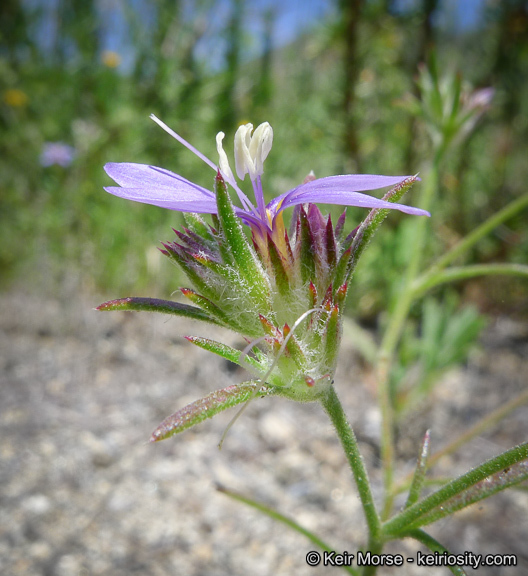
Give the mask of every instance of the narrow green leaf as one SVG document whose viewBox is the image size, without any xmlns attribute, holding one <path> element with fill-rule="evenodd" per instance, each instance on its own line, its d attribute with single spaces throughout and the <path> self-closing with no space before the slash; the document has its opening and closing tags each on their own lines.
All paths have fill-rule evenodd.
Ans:
<svg viewBox="0 0 528 576">
<path fill-rule="evenodd" d="M 403 536 L 407 536 L 413 538 L 426 546 L 433 552 L 436 552 L 440 554 L 444 554 L 445 553 L 450 554 L 448 550 L 434 538 L 422 530 L 414 530 Z M 466 572 L 461 567 L 457 566 L 447 566 L 453 575 L 458 576 L 466 576 Z"/>
<path fill-rule="evenodd" d="M 428 465 L 431 470 L 434 464 L 447 455 L 453 454 L 462 446 L 474 438 L 481 435 L 502 420 L 516 409 L 528 403 L 528 389 L 525 389 L 522 393 L 494 410 L 486 416 L 481 419 L 454 440 L 445 446 L 440 450 L 431 455 L 428 461 Z M 409 481 L 409 475 L 394 487 L 394 494 L 398 494 L 404 490 Z M 427 482 L 433 482 L 445 484 L 447 480 L 441 481 L 436 478 Z"/>
<path fill-rule="evenodd" d="M 337 261 L 337 247 L 332 222 L 329 214 L 325 231 L 326 239 L 326 249 L 327 267 L 330 271 L 334 269 Z"/>
<path fill-rule="evenodd" d="M 259 373 L 265 373 L 266 366 L 263 366 L 258 360 L 246 354 L 242 359 L 242 351 L 238 350 L 227 345 L 207 338 L 191 336 L 184 336 L 188 341 L 203 349 L 213 353 L 244 368 L 251 368 L 255 370 Z"/>
<path fill-rule="evenodd" d="M 227 489 L 221 486 L 217 486 L 217 490 L 222 493 L 235 500 L 255 509 L 274 520 L 283 524 L 307 538 L 311 542 L 320 549 L 329 552 L 333 552 L 336 548 L 327 544 L 316 535 L 307 529 L 302 527 L 293 520 L 285 516 L 273 509 L 253 499 L 235 492 Z M 340 566 L 347 572 L 355 576 L 359 576 L 359 571 L 349 566 Z"/>
<path fill-rule="evenodd" d="M 98 306 L 95 310 L 104 311 L 140 311 L 157 312 L 187 317 L 196 320 L 204 321 L 214 324 L 219 324 L 219 322 L 200 309 L 195 307 L 175 302 L 153 298 L 137 297 L 127 297 L 106 302 Z"/>
<path fill-rule="evenodd" d="M 341 324 L 339 320 L 339 310 L 338 306 L 334 306 L 331 311 L 327 322 L 325 338 L 325 350 L 324 352 L 325 360 L 329 368 L 335 366 L 337 358 L 341 336 Z"/>
<path fill-rule="evenodd" d="M 203 254 L 193 254 L 192 257 L 195 262 L 201 266 L 208 269 L 219 278 L 215 278 L 211 275 L 208 275 L 207 279 L 209 284 L 217 286 L 224 286 L 225 284 L 222 279 L 226 281 L 227 284 L 234 285 L 239 281 L 239 277 L 233 266 L 218 262 Z"/>
<path fill-rule="evenodd" d="M 288 263 L 284 262 L 272 239 L 268 237 L 267 242 L 269 257 L 277 288 L 282 297 L 290 295 L 290 279 L 287 271 Z"/>
<path fill-rule="evenodd" d="M 420 453 L 409 492 L 405 508 L 409 507 L 413 504 L 418 501 L 424 484 L 426 471 L 427 471 L 427 465 L 430 449 L 430 441 L 431 431 L 427 430 L 424 436 L 421 447 Z"/>
<path fill-rule="evenodd" d="M 297 238 L 297 242 L 299 247 L 299 258 L 301 270 L 301 278 L 303 283 L 313 282 L 316 285 L 316 272 L 314 240 L 310 228 L 307 213 L 302 206 L 299 214 L 300 226 L 300 237 Z"/>
<path fill-rule="evenodd" d="M 254 382 L 250 381 L 237 385 L 232 385 L 225 388 L 217 390 L 179 410 L 165 419 L 154 431 L 151 436 L 150 442 L 156 442 L 168 438 L 193 426 L 227 409 L 247 401 L 254 397 L 263 397 L 271 393 L 267 386 L 262 386 L 260 382 Z"/>
<path fill-rule="evenodd" d="M 446 511 L 450 501 L 459 502 L 464 502 L 464 495 L 468 495 L 468 502 L 455 509 L 464 507 L 507 487 L 520 482 L 528 476 L 528 464 L 524 461 L 528 460 L 528 443 L 524 443 L 509 450 L 491 459 L 467 473 L 457 478 L 430 495 L 397 514 L 383 525 L 383 532 L 389 535 L 398 534 L 435 521 L 454 512 L 455 508 Z M 489 481 L 492 487 L 489 492 L 485 491 Z M 513 467 L 520 462 L 524 464 L 520 467 Z M 501 476 L 502 472 L 506 476 Z M 475 488 L 479 483 L 483 483 Z"/>
<path fill-rule="evenodd" d="M 345 250 L 339 259 L 335 268 L 334 276 L 332 280 L 333 286 L 339 287 L 344 284 L 349 276 L 349 271 L 351 263 L 352 253 L 352 248 L 347 248 L 349 249 Z"/>
<path fill-rule="evenodd" d="M 216 319 L 219 324 L 229 327 L 237 331 L 241 331 L 241 330 L 237 323 L 220 308 L 210 300 L 192 290 L 185 288 L 181 288 L 180 290 L 182 294 L 206 312 L 210 316 Z"/>
<path fill-rule="evenodd" d="M 182 269 L 193 286 L 209 298 L 216 299 L 217 294 L 216 292 L 214 283 L 206 282 L 205 278 L 199 273 L 202 272 L 198 266 L 194 265 L 194 262 L 190 261 L 188 256 L 183 249 L 176 244 L 172 243 L 168 243 L 163 245 L 167 249 L 165 253 L 174 263 Z"/>
<path fill-rule="evenodd" d="M 447 501 L 437 508 L 433 509 L 430 513 L 421 517 L 419 521 L 420 526 L 429 524 L 454 513 L 496 493 L 518 484 L 528 479 L 528 459 L 504 469 L 484 479 Z"/>
<path fill-rule="evenodd" d="M 186 224 L 189 229 L 204 240 L 208 246 L 212 247 L 216 247 L 215 239 L 210 230 L 207 224 L 199 214 L 193 213 L 187 213 L 183 212 L 183 217 Z"/>
<path fill-rule="evenodd" d="M 240 219 L 235 213 L 234 208 L 225 182 L 218 173 L 215 182 L 215 190 L 216 194 L 219 220 L 222 232 L 225 237 L 227 247 L 234 261 L 247 283 L 246 289 L 258 303 L 264 306 L 269 304 L 268 299 L 270 290 L 268 281 L 263 269 L 243 230 Z"/>
<path fill-rule="evenodd" d="M 288 343 L 287 341 L 286 349 L 298 367 L 298 368 L 302 369 L 306 364 L 306 358 L 302 349 L 297 339 L 293 333 L 290 337 L 291 330 L 288 324 L 285 324 L 283 330 L 283 335 L 285 340 L 289 336 Z"/>
</svg>

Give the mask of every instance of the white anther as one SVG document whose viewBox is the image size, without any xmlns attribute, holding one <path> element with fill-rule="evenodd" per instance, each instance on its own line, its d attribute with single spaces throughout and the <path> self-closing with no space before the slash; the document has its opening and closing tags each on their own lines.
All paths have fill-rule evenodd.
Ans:
<svg viewBox="0 0 528 576">
<path fill-rule="evenodd" d="M 225 136 L 224 132 L 219 132 L 216 137 L 217 150 L 219 155 L 219 169 L 222 176 L 227 182 L 234 183 L 234 177 L 230 167 L 228 158 L 223 148 L 222 142 Z"/>
<path fill-rule="evenodd" d="M 253 125 L 249 123 L 239 127 L 235 135 L 234 147 L 235 155 L 235 166 L 237 175 L 242 181 L 248 172 L 252 182 L 263 173 L 263 165 L 272 147 L 273 137 L 273 131 L 269 123 L 266 122 L 259 125 L 252 136 Z"/>
</svg>

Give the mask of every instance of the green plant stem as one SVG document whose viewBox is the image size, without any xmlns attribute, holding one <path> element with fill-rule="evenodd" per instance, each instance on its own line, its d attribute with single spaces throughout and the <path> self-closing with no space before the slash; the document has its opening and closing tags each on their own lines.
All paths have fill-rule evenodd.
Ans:
<svg viewBox="0 0 528 576">
<path fill-rule="evenodd" d="M 491 475 L 528 458 L 528 443 L 524 443 L 505 452 L 452 481 L 424 499 L 399 513 L 383 524 L 382 529 L 385 536 L 398 539 L 403 534 L 419 526 L 420 518 L 429 514 L 432 510 L 437 509 L 441 512 L 440 507 L 450 499 L 459 495 L 472 486 Z M 438 518 L 430 519 L 429 523 L 443 516 L 439 514 Z"/>
<path fill-rule="evenodd" d="M 396 302 L 381 344 L 377 368 L 378 395 L 382 418 L 381 445 L 381 454 L 384 476 L 385 500 L 382 514 L 382 518 L 387 518 L 392 508 L 392 489 L 394 470 L 394 410 L 391 396 L 390 383 L 390 371 L 394 354 L 414 299 L 414 292 L 412 287 L 419 270 L 428 221 L 425 217 L 417 220 L 410 248 L 410 257 L 402 287 Z M 438 152 L 426 179 L 421 200 L 421 207 L 427 210 L 431 205 L 438 183 L 441 154 Z"/>
<path fill-rule="evenodd" d="M 528 207 L 528 193 L 510 203 L 471 232 L 440 258 L 437 261 L 426 273 L 435 272 L 443 269 L 474 246 L 477 242 L 502 223 L 527 207 Z"/>
<path fill-rule="evenodd" d="M 393 357 L 413 301 L 435 285 L 485 274 L 507 274 L 527 277 L 528 267 L 514 264 L 489 264 L 455 268 L 445 271 L 445 267 L 466 252 L 493 229 L 528 206 L 528 193 L 511 203 L 478 227 L 443 256 L 423 275 L 417 279 L 424 241 L 427 221 L 421 218 L 417 223 L 411 247 L 411 254 L 402 289 L 394 311 L 390 318 L 380 349 L 377 368 L 378 391 L 382 420 L 381 450 L 384 474 L 385 499 L 382 515 L 384 519 L 388 517 L 392 508 L 394 494 L 393 485 L 394 449 L 394 415 L 389 378 Z M 436 156 L 426 182 L 421 203 L 423 208 L 429 209 L 438 183 L 440 161 L 443 154 L 441 150 Z"/>
<path fill-rule="evenodd" d="M 332 385 L 328 392 L 321 400 L 323 407 L 329 416 L 334 426 L 347 458 L 355 480 L 364 512 L 369 532 L 369 545 L 377 549 L 379 543 L 381 522 L 375 506 L 371 489 L 369 478 L 360 453 L 356 437 L 347 419 L 340 401 Z"/>
<path fill-rule="evenodd" d="M 382 419 L 381 424 L 381 455 L 385 493 L 384 505 L 382 512 L 382 518 L 385 519 L 389 517 L 392 506 L 392 498 L 388 497 L 391 492 L 393 482 L 394 450 L 394 422 L 395 416 L 391 396 L 389 374 L 391 359 L 387 354 L 379 357 L 377 369 L 378 395 Z"/>
<path fill-rule="evenodd" d="M 413 297 L 418 298 L 422 296 L 431 288 L 444 283 L 452 282 L 485 275 L 491 276 L 496 275 L 511 275 L 521 277 L 528 278 L 528 266 L 520 264 L 482 264 L 459 267 L 451 267 L 446 270 L 437 270 L 436 268 L 425 274 L 416 280 L 413 287 Z"/>
<path fill-rule="evenodd" d="M 407 500 L 405 504 L 405 508 L 409 507 L 419 500 L 424 483 L 427 469 L 431 434 L 430 429 L 428 429 L 425 434 L 411 484 Z"/>
<path fill-rule="evenodd" d="M 528 389 L 519 395 L 490 413 L 483 419 L 479 421 L 460 436 L 435 453 L 429 458 L 428 467 L 430 469 L 443 457 L 453 453 L 461 447 L 475 437 L 480 435 L 488 429 L 496 424 L 516 409 L 524 404 L 528 403 Z M 394 487 L 393 494 L 395 495 L 405 490 L 412 478 L 412 471 L 398 485 Z"/>
<path fill-rule="evenodd" d="M 383 547 L 383 541 L 379 539 L 374 539 L 371 537 L 368 543 L 367 550 L 371 552 L 372 555 L 378 555 L 382 553 Z M 368 565 L 363 567 L 362 576 L 374 576 L 377 571 L 377 566 Z"/>
<path fill-rule="evenodd" d="M 444 546 L 431 536 L 419 528 L 415 530 L 411 531 L 407 534 L 405 536 L 415 539 L 423 544 L 433 552 L 443 553 L 445 552 L 449 552 Z M 458 566 L 449 566 L 450 571 L 457 576 L 466 576 L 466 572 Z"/>
<path fill-rule="evenodd" d="M 390 319 L 381 344 L 381 354 L 391 357 L 397 345 L 412 303 L 414 297 L 412 285 L 418 273 L 423 252 L 423 243 L 429 220 L 426 218 L 417 218 L 409 250 L 410 256 L 402 287 L 394 307 L 395 309 Z M 421 201 L 421 207 L 427 210 L 431 203 L 438 184 L 438 165 L 434 163 L 427 177 Z"/>
<path fill-rule="evenodd" d="M 217 486 L 217 490 L 222 493 L 233 499 L 257 510 L 274 520 L 283 524 L 304 536 L 320 549 L 329 552 L 335 551 L 335 547 L 330 546 L 310 531 L 304 528 L 291 519 L 281 514 L 275 510 L 253 499 L 227 489 L 221 486 Z M 349 566 L 342 566 L 343 569 L 354 576 L 359 576 L 359 571 Z"/>
</svg>

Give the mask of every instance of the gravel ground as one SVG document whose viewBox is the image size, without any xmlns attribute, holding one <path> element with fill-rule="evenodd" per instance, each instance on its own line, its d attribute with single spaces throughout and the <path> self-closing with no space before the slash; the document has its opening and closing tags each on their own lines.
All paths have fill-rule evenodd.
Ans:
<svg viewBox="0 0 528 576">
<path fill-rule="evenodd" d="M 305 555 L 315 547 L 302 536 L 216 491 L 218 484 L 250 496 L 273 507 L 320 535 L 339 551 L 353 551 L 361 544 L 364 524 L 357 494 L 342 454 L 324 413 L 317 405 L 298 405 L 275 397 L 253 402 L 231 431 L 221 452 L 216 446 L 233 412 L 226 412 L 181 435 L 154 445 L 146 442 L 155 426 L 172 411 L 212 390 L 244 379 L 244 373 L 184 341 L 182 334 L 208 335 L 241 347 L 242 343 L 229 333 L 151 314 L 97 313 L 92 308 L 105 298 L 71 296 L 60 306 L 58 301 L 12 292 L 0 296 L 0 573 L 7 576 L 244 575 L 318 575 L 339 573 L 338 568 L 306 566 Z M 421 407 L 399 432 L 399 475 L 411 469 L 424 429 L 431 427 L 434 447 L 440 447 L 473 422 L 526 387 L 528 368 L 528 325 L 504 318 L 493 321 L 481 341 L 481 351 L 473 355 L 467 365 L 446 375 L 427 404 Z M 528 574 L 528 492 L 512 490 L 470 508 L 428 529 L 454 553 L 517 554 L 517 568 L 480 568 L 478 575 Z M 378 424 L 372 375 L 361 365 L 351 344 L 344 342 L 336 386 L 357 433 L 377 497 L 380 489 Z M 440 463 L 433 472 L 443 476 L 465 471 L 474 465 L 528 438 L 528 407 L 522 407 L 495 428 Z M 379 570 L 379 574 L 411 575 L 448 574 L 448 570 L 407 565 Z M 387 550 L 413 556 L 422 548 L 411 541 L 392 544 Z"/>
</svg>

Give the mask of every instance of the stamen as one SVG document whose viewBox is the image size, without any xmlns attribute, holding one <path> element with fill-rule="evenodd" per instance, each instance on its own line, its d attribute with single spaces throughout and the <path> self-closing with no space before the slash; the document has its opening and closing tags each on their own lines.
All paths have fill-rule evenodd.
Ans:
<svg viewBox="0 0 528 576">
<path fill-rule="evenodd" d="M 218 167 L 210 160 L 189 143 L 160 120 L 152 113 L 149 117 L 170 135 L 192 152 L 208 165 L 216 172 L 218 171 Z M 230 177 L 226 174 L 225 174 L 227 182 L 231 185 L 236 192 L 243 206 L 245 211 L 255 212 L 254 206 L 252 204 L 237 184 L 230 169 L 229 170 Z"/>
<path fill-rule="evenodd" d="M 149 117 L 155 122 L 170 135 L 173 137 L 207 164 L 216 171 L 218 170 L 217 166 L 210 160 L 193 146 L 175 132 L 153 114 Z"/>
<path fill-rule="evenodd" d="M 272 148 L 273 138 L 273 130 L 267 121 L 258 126 L 253 135 L 250 145 L 250 153 L 254 161 L 254 167 L 259 177 L 263 172 L 263 165 Z"/>
<path fill-rule="evenodd" d="M 249 146 L 251 142 L 251 132 L 253 129 L 253 125 L 250 123 L 243 125 L 238 128 L 235 134 L 234 143 L 235 167 L 237 175 L 240 180 L 244 180 L 245 176 L 249 171 L 248 165 L 249 166 L 253 164 L 249 151 Z"/>
<path fill-rule="evenodd" d="M 263 172 L 263 165 L 272 147 L 273 137 L 273 131 L 269 123 L 265 122 L 258 126 L 253 135 L 251 133 L 253 129 L 253 125 L 249 123 L 239 127 L 235 135 L 234 147 L 235 153 L 235 168 L 239 179 L 243 180 L 246 174 L 249 173 L 250 179 L 254 182 Z"/>
<path fill-rule="evenodd" d="M 227 156 L 223 148 L 222 142 L 225 135 L 223 132 L 219 132 L 216 137 L 217 151 L 219 155 L 220 172 L 224 178 L 235 190 L 245 210 L 257 214 L 253 205 L 238 186 L 231 170 Z"/>
<path fill-rule="evenodd" d="M 219 157 L 219 168 L 221 173 L 225 180 L 232 184 L 234 181 L 234 177 L 231 169 L 229 163 L 227 156 L 223 148 L 222 142 L 225 136 L 224 132 L 219 132 L 216 137 L 216 142 L 217 150 Z"/>
</svg>

